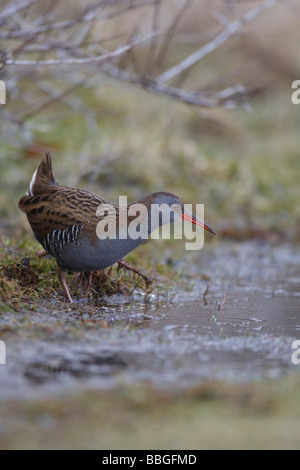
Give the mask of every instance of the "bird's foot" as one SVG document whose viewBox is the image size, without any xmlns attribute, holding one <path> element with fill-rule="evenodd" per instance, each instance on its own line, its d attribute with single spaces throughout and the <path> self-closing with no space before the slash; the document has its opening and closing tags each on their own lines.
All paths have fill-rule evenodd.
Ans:
<svg viewBox="0 0 300 470">
<path fill-rule="evenodd" d="M 86 272 L 88 273 L 84 273 L 87 277 L 87 282 L 85 287 L 82 292 L 82 294 L 84 297 L 87 296 L 89 290 L 92 284 L 93 278 L 93 273 L 91 272 Z"/>
<path fill-rule="evenodd" d="M 77 284 L 76 289 L 78 290 L 81 286 L 82 288 L 82 285 L 84 277 L 84 272 L 80 272 L 78 276 Z"/>
<path fill-rule="evenodd" d="M 127 270 L 133 272 L 141 277 L 145 282 L 147 286 L 150 286 L 152 284 L 152 280 L 147 276 L 143 273 L 132 266 L 124 261 L 125 260 L 120 260 L 118 263 L 118 270 L 122 269 L 122 268 Z"/>
<path fill-rule="evenodd" d="M 73 299 L 72 298 L 69 290 L 67 285 L 65 273 L 64 271 L 60 271 L 58 276 L 61 284 L 64 291 L 65 296 L 68 301 L 72 304 L 73 303 Z"/>
<path fill-rule="evenodd" d="M 86 296 L 92 284 L 93 278 L 93 273 L 91 272 L 81 272 L 78 277 L 77 286 L 77 290 L 83 286 L 83 283 L 86 278 L 87 280 L 85 287 L 84 287 L 82 292 L 82 296 Z"/>
</svg>

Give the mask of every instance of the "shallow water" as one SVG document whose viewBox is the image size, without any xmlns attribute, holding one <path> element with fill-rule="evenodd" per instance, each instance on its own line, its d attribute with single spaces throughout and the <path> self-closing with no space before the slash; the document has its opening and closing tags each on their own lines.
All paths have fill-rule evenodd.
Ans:
<svg viewBox="0 0 300 470">
<path fill-rule="evenodd" d="M 44 311 L 29 314 L 33 325 L 51 321 L 70 324 L 70 332 L 59 335 L 55 325 L 55 334 L 41 334 L 33 339 L 22 339 L 22 334 L 7 343 L 7 365 L 0 367 L 1 388 L 0 395 L 29 397 L 68 392 L 72 389 L 93 389 L 117 387 L 126 384 L 151 383 L 154 387 L 177 389 L 194 385 L 207 381 L 223 380 L 233 382 L 250 382 L 266 378 L 284 377 L 289 373 L 300 370 L 300 366 L 292 363 L 293 341 L 300 338 L 300 257 L 297 249 L 288 246 L 278 247 L 248 243 L 238 244 L 224 243 L 200 252 L 193 261 L 181 266 L 184 273 L 188 275 L 191 287 L 188 292 L 182 289 L 159 298 L 154 293 L 146 303 L 142 293 L 128 300 L 121 297 L 108 299 L 96 308 L 92 318 L 88 315 L 65 314 L 61 303 L 49 313 Z M 97 321 L 109 321 L 110 328 L 97 327 Z M 94 326 L 89 329 L 84 322 L 90 322 Z"/>
</svg>

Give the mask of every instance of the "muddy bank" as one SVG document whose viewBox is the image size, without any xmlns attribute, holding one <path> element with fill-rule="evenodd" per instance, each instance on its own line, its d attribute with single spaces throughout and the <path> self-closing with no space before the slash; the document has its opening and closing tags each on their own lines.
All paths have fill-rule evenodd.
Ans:
<svg viewBox="0 0 300 470">
<path fill-rule="evenodd" d="M 114 296 L 95 303 L 82 299 L 70 307 L 58 300 L 40 305 L 32 312 L 3 312 L 0 318 L 1 330 L 0 339 L 5 340 L 7 351 L 7 364 L 0 367 L 1 384 L 0 397 L 27 398 L 65 394 L 73 391 L 116 388 L 125 384 L 137 384 L 146 383 L 158 388 L 174 390 L 201 384 L 206 381 L 224 380 L 235 383 L 278 378 L 299 370 L 299 366 L 292 363 L 292 342 L 300 337 L 300 255 L 297 247 L 284 246 L 278 247 L 251 242 L 242 244 L 228 243 L 205 247 L 200 253 L 176 264 L 182 269 L 183 284 L 190 289 L 174 289 L 166 293 L 148 295 L 136 294 L 132 297 Z"/>
</svg>

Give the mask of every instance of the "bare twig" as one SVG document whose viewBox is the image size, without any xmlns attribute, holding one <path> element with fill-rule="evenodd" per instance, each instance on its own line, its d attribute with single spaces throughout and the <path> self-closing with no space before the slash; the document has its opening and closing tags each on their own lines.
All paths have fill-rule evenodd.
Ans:
<svg viewBox="0 0 300 470">
<path fill-rule="evenodd" d="M 3 24 L 7 18 L 9 18 L 17 13 L 29 8 L 31 6 L 41 1 L 42 0 L 27 0 L 23 2 L 11 5 L 0 14 L 0 24 Z"/>
<path fill-rule="evenodd" d="M 164 40 L 159 52 L 156 62 L 156 68 L 158 71 L 166 55 L 171 43 L 178 25 L 182 19 L 184 15 L 185 11 L 186 13 L 194 0 L 186 0 L 184 4 L 178 13 L 173 20 L 165 36 L 165 40 Z"/>
<path fill-rule="evenodd" d="M 261 85 L 248 89 L 240 85 L 222 90 L 218 92 L 213 92 L 209 93 L 205 92 L 195 92 L 167 86 L 156 81 L 144 79 L 138 76 L 130 74 L 126 71 L 119 69 L 111 64 L 106 63 L 102 65 L 102 70 L 109 75 L 118 80 L 128 82 L 143 88 L 153 93 L 166 96 L 193 106 L 201 106 L 205 108 L 226 107 L 233 107 L 237 102 L 241 102 L 249 98 L 249 96 L 257 94 L 266 87 Z"/>
<path fill-rule="evenodd" d="M 218 310 L 221 311 L 219 310 L 223 311 L 225 304 L 227 296 L 226 292 L 225 291 L 222 302 L 218 302 Z"/>
<path fill-rule="evenodd" d="M 6 121 L 10 123 L 15 125 L 20 126 L 23 124 L 23 121 L 20 119 L 16 117 L 11 114 L 6 112 L 0 111 L 0 120 Z"/>
<path fill-rule="evenodd" d="M 112 52 L 111 52 L 97 56 L 81 58 L 68 58 L 48 60 L 40 60 L 34 61 L 26 60 L 22 60 L 6 59 L 6 66 L 15 66 L 38 67 L 45 66 L 78 65 L 82 65 L 92 63 L 101 63 L 119 56 L 123 55 L 131 49 L 145 43 L 151 39 L 154 35 L 154 33 L 151 33 L 133 41 L 129 44 L 121 47 Z"/>
<path fill-rule="evenodd" d="M 102 20 L 107 20 L 112 18 L 118 16 L 122 15 L 130 9 L 131 10 L 152 4 L 157 0 L 142 0 L 144 1 L 135 2 L 127 1 L 125 5 L 120 9 L 105 13 L 96 14 L 92 11 L 88 10 L 87 14 L 85 11 L 82 14 L 71 20 L 67 20 L 54 23 L 47 23 L 37 27 L 34 29 L 22 29 L 15 31 L 11 31 L 7 33 L 0 33 L 0 39 L 18 39 L 36 36 L 43 33 L 47 33 L 60 30 L 65 30 L 73 27 L 79 24 L 82 26 L 85 23 L 93 23 Z M 98 9 L 99 7 L 102 5 L 98 5 Z"/>
<path fill-rule="evenodd" d="M 166 62 L 178 43 L 178 26 L 184 14 L 192 14 L 193 0 L 183 0 L 173 17 L 164 15 L 173 9 L 167 9 L 164 0 L 89 0 L 76 10 L 79 2 L 70 2 L 70 8 L 61 14 L 61 1 L 44 2 L 37 0 L 10 0 L 5 7 L 0 6 L 0 74 L 7 87 L 8 102 L 0 112 L 3 140 L 19 143 L 33 139 L 38 123 L 34 118 L 56 103 L 60 103 L 60 116 L 64 116 L 68 107 L 84 116 L 89 132 L 97 132 L 99 127 L 97 114 L 84 93 L 76 95 L 78 86 L 93 90 L 97 88 L 109 77 L 120 83 L 128 83 L 154 94 L 193 106 L 198 113 L 208 114 L 208 110 L 218 107 L 232 107 L 238 104 L 247 105 L 249 99 L 264 89 L 263 85 L 246 87 L 235 82 L 237 75 L 217 77 L 200 89 L 184 87 L 183 82 L 188 74 L 193 72 L 193 66 L 218 48 L 245 25 L 253 21 L 281 0 L 260 0 L 260 4 L 242 16 L 240 8 L 233 8 L 234 2 L 226 2 L 237 17 L 236 21 L 229 23 L 220 12 L 215 11 L 215 17 L 223 23 L 223 31 L 211 40 L 212 32 L 205 30 L 205 36 L 196 36 L 197 43 L 207 42 L 194 53 L 187 52 L 184 60 L 161 74 L 162 64 Z M 171 85 L 166 82 L 172 78 L 177 78 Z M 188 50 L 194 44 L 186 44 L 184 50 Z M 142 15 L 144 9 L 149 14 Z"/>
<path fill-rule="evenodd" d="M 224 30 L 211 41 L 194 53 L 189 56 L 179 63 L 165 72 L 157 78 L 157 82 L 164 83 L 168 81 L 193 66 L 222 45 L 231 37 L 237 33 L 241 28 L 255 20 L 259 16 L 279 2 L 281 0 L 265 0 L 262 4 L 249 11 L 239 19 L 229 24 L 225 30 Z"/>
<path fill-rule="evenodd" d="M 60 101 L 75 90 L 77 88 L 82 84 L 71 84 L 73 85 L 69 87 L 65 90 L 45 101 L 44 101 L 36 106 L 31 110 L 25 113 L 22 117 L 22 121 L 25 121 L 31 118 L 31 117 L 39 115 L 39 114 L 47 109 L 55 103 L 55 102 Z"/>
<path fill-rule="evenodd" d="M 212 283 L 212 281 L 209 281 L 203 294 L 203 299 L 204 305 L 207 305 L 207 302 L 206 297 L 208 293 L 210 287 Z"/>
<path fill-rule="evenodd" d="M 145 71 L 144 76 L 148 76 L 152 74 L 156 52 L 156 50 L 158 46 L 158 36 L 155 36 L 153 39 L 149 48 L 147 58 L 145 62 L 146 66 L 145 67 Z M 158 31 L 160 30 L 160 26 L 161 10 L 162 0 L 156 0 L 155 4 L 154 5 L 153 18 L 152 27 L 152 31 Z"/>
</svg>

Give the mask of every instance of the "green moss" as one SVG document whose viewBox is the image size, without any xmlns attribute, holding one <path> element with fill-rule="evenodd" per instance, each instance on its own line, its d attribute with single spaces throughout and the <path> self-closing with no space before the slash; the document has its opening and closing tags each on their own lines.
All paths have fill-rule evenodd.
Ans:
<svg viewBox="0 0 300 470">
<path fill-rule="evenodd" d="M 7 240 L 0 248 L 0 298 L 2 310 L 7 308 L 18 309 L 25 304 L 30 305 L 34 308 L 36 304 L 45 300 L 50 301 L 58 298 L 64 303 L 62 291 L 58 278 L 58 269 L 54 259 L 50 257 L 41 257 L 38 249 L 39 245 L 30 239 L 26 238 L 17 241 Z M 145 251 L 140 258 L 134 253 L 128 257 L 128 261 L 134 266 L 153 278 L 153 285 L 149 285 L 138 275 L 116 265 L 103 272 L 94 273 L 92 287 L 89 296 L 93 301 L 103 297 L 118 294 L 129 297 L 137 288 L 148 294 L 154 289 L 167 289 L 169 285 L 175 285 L 177 276 L 170 266 L 164 265 L 160 262 L 151 262 L 151 255 Z M 81 293 L 78 283 L 78 273 L 68 275 L 68 281 L 72 293 L 80 297 Z"/>
</svg>

